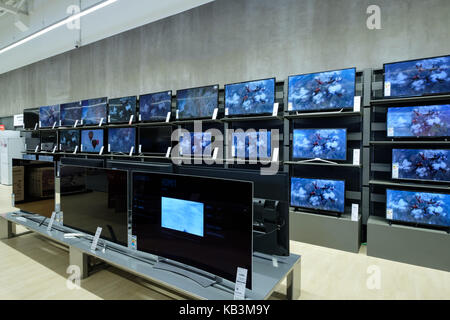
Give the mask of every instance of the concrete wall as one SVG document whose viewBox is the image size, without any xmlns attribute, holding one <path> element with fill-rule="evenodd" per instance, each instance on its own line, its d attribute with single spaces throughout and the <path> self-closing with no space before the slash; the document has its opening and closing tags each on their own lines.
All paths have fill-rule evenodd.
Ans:
<svg viewBox="0 0 450 320">
<path fill-rule="evenodd" d="M 227 83 L 274 76 L 283 80 L 290 74 L 303 73 L 355 66 L 360 69 L 369 67 L 380 68 L 384 62 L 450 54 L 449 28 L 450 1 L 444 0 L 219 0 L 212 3 L 104 40 L 5 74 L 0 75 L 0 116 L 16 114 L 25 108 L 103 96 L 115 97 L 219 83 L 221 86 Z M 373 4 L 380 5 L 382 12 L 382 30 L 370 30 L 366 27 L 367 7 Z"/>
</svg>

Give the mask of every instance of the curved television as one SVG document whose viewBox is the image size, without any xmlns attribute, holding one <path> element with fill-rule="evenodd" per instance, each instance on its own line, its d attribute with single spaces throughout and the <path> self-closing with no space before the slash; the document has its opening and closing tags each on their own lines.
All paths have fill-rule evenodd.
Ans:
<svg viewBox="0 0 450 320">
<path fill-rule="evenodd" d="M 193 119 L 212 118 L 214 111 L 214 109 L 218 108 L 218 97 L 219 85 L 214 85 L 210 86 L 196 88 L 186 89 L 177 91 L 177 116 L 176 118 L 181 120 L 186 119 Z"/>
<path fill-rule="evenodd" d="M 318 158 L 326 160 L 341 160 L 345 161 L 347 158 L 347 129 L 295 129 L 293 132 L 293 159 L 314 159 Z"/>
<path fill-rule="evenodd" d="M 164 91 L 166 92 L 154 93 L 145 95 L 141 95 L 139 99 L 139 106 L 140 120 L 145 122 L 146 121 L 165 121 L 169 112 L 171 112 L 172 104 L 172 91 Z"/>
</svg>

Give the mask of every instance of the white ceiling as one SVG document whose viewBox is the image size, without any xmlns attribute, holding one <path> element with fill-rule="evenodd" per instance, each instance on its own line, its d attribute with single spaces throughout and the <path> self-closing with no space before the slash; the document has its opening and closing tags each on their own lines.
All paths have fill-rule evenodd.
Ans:
<svg viewBox="0 0 450 320">
<path fill-rule="evenodd" d="M 81 36 L 81 44 L 85 45 L 140 26 L 159 20 L 210 2 L 215 0 L 118 0 L 117 2 L 86 16 L 81 19 L 81 30 L 71 29 L 64 26 L 50 32 L 25 44 L 15 48 L 0 55 L 0 74 L 10 71 L 73 49 Z M 0 10 L 0 49 L 67 17 L 67 8 L 73 5 L 81 6 L 82 10 L 102 1 L 100 0 L 0 0 L 0 8 L 5 3 L 9 9 L 20 5 L 20 14 Z M 18 29 L 15 23 L 18 19 L 30 27 L 25 33 Z"/>
</svg>

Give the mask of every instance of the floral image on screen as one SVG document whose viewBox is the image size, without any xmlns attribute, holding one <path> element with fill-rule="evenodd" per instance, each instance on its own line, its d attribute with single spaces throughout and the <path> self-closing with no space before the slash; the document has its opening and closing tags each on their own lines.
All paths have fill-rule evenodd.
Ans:
<svg viewBox="0 0 450 320">
<path fill-rule="evenodd" d="M 387 189 L 387 198 L 386 211 L 387 219 L 418 224 L 431 225 L 450 227 L 450 195 L 446 194 L 430 193 L 407 191 L 393 190 Z"/>
<path fill-rule="evenodd" d="M 207 132 L 204 133 L 200 132 L 194 132 L 196 133 L 190 132 L 192 133 L 184 133 L 180 138 L 180 155 L 186 156 L 187 155 L 200 155 L 198 156 L 205 155 L 210 156 L 212 152 L 211 148 L 212 138 L 211 133 Z"/>
<path fill-rule="evenodd" d="M 300 159 L 314 159 L 316 158 L 332 160 L 346 160 L 347 148 L 346 150 L 347 134 L 346 129 L 295 129 L 293 135 L 293 157 Z"/>
<path fill-rule="evenodd" d="M 263 132 L 259 132 L 253 131 L 251 132 L 234 132 L 232 136 L 233 142 L 233 148 L 234 148 L 232 156 L 239 159 L 269 159 L 271 156 L 271 131 Z"/>
<path fill-rule="evenodd" d="M 109 100 L 109 113 L 110 123 L 125 123 L 130 121 L 131 117 L 136 115 L 137 96 L 133 96 L 131 97 L 126 97 L 117 99 L 113 99 Z"/>
<path fill-rule="evenodd" d="M 81 141 L 82 147 L 82 152 L 93 153 L 99 153 L 104 145 L 104 130 L 102 129 L 98 129 L 96 130 L 83 130 L 82 133 Z"/>
<path fill-rule="evenodd" d="M 84 125 L 99 125 L 102 118 L 105 125 L 107 122 L 107 98 L 100 98 L 87 100 L 82 101 L 82 119 Z"/>
<path fill-rule="evenodd" d="M 140 115 L 142 121 L 162 121 L 166 119 L 169 112 L 171 112 L 172 102 L 172 91 L 166 91 L 166 92 L 144 95 L 140 96 Z"/>
<path fill-rule="evenodd" d="M 60 106 L 58 105 L 53 105 L 55 106 L 50 106 L 40 107 L 39 113 L 39 117 L 40 125 L 41 128 L 52 127 L 56 124 L 56 126 L 59 126 L 60 114 Z"/>
<path fill-rule="evenodd" d="M 218 86 L 211 86 L 207 87 L 198 88 L 181 90 L 177 91 L 177 101 L 178 119 L 183 119 L 206 118 L 213 117 L 214 109 L 218 107 Z"/>
<path fill-rule="evenodd" d="M 82 110 L 79 102 L 75 102 L 75 103 L 62 104 L 60 107 L 61 126 L 71 126 L 75 125 L 76 121 L 81 121 Z"/>
<path fill-rule="evenodd" d="M 293 76 L 289 77 L 289 90 L 288 101 L 290 105 L 289 111 L 318 111 L 344 109 L 353 109 L 354 103 L 356 76 L 356 70 L 355 68 L 341 70 L 303 75 Z"/>
<path fill-rule="evenodd" d="M 414 96 L 419 96 L 429 94 L 437 94 L 450 92 L 450 56 L 442 57 L 387 64 L 385 66 L 385 83 L 389 83 L 391 87 L 389 96 L 385 90 L 385 96 L 397 97 Z"/>
<path fill-rule="evenodd" d="M 268 80 L 263 80 L 227 85 L 225 87 L 225 106 L 228 110 L 228 115 L 243 115 L 272 113 L 275 100 L 275 79 L 266 79 Z"/>
<path fill-rule="evenodd" d="M 60 151 L 67 152 L 71 152 L 75 151 L 76 147 L 79 146 L 80 142 L 80 131 L 78 130 L 63 130 L 65 131 L 60 131 Z"/>
<path fill-rule="evenodd" d="M 130 153 L 132 147 L 134 147 L 134 151 L 136 151 L 135 145 L 136 137 L 136 128 L 110 128 L 108 131 L 108 136 L 109 152 L 116 153 L 122 153 L 126 154 Z"/>
<path fill-rule="evenodd" d="M 291 206 L 310 209 L 334 212 L 343 213 L 345 209 L 345 181 L 331 180 L 325 180 L 301 178 L 293 178 L 291 180 Z"/>
</svg>

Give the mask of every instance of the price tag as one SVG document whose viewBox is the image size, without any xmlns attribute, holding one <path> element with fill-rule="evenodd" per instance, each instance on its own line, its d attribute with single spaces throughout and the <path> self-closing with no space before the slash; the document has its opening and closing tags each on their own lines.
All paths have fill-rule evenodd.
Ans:
<svg viewBox="0 0 450 320">
<path fill-rule="evenodd" d="M 354 112 L 360 112 L 361 110 L 361 96 L 355 96 L 354 99 Z"/>
<path fill-rule="evenodd" d="M 279 103 L 274 103 L 273 107 L 273 111 L 272 116 L 276 117 L 278 115 Z"/>
<path fill-rule="evenodd" d="M 393 163 L 392 166 L 392 178 L 394 179 L 398 179 L 399 175 L 399 163 Z"/>
<path fill-rule="evenodd" d="M 131 249 L 136 250 L 137 250 L 137 236 L 133 236 L 135 235 L 131 236 L 130 241 L 131 239 L 130 243 Z"/>
<path fill-rule="evenodd" d="M 93 237 L 93 241 L 91 247 L 91 251 L 95 251 L 97 248 L 98 241 L 102 232 L 102 228 L 100 227 L 97 228 L 94 238 Z"/>
<path fill-rule="evenodd" d="M 102 146 L 100 151 L 99 154 L 100 155 L 102 155 L 104 151 L 104 146 Z"/>
<path fill-rule="evenodd" d="M 49 223 L 47 227 L 47 231 L 50 232 L 51 230 L 56 217 L 56 212 L 53 212 Z"/>
<path fill-rule="evenodd" d="M 55 129 L 57 122 L 54 122 L 52 129 Z M 61 120 L 60 122 L 60 127 L 61 125 Z"/>
<path fill-rule="evenodd" d="M 278 259 L 276 257 L 272 257 L 272 263 L 274 268 L 278 268 Z"/>
<path fill-rule="evenodd" d="M 229 108 L 225 108 L 225 116 L 228 116 L 229 114 Z"/>
<path fill-rule="evenodd" d="M 394 135 L 394 129 L 393 127 L 389 127 L 387 131 L 388 138 L 389 137 L 393 137 Z"/>
<path fill-rule="evenodd" d="M 357 221 L 355 222 L 359 221 L 359 204 L 352 204 L 352 208 L 351 219 L 353 221 Z"/>
<path fill-rule="evenodd" d="M 110 144 L 108 144 L 108 152 L 110 152 L 111 148 Z"/>
<path fill-rule="evenodd" d="M 294 103 L 290 102 L 288 104 L 288 111 L 293 111 L 293 104 Z"/>
<path fill-rule="evenodd" d="M 129 126 L 130 125 L 132 124 L 134 119 L 134 115 L 131 115 L 129 122 Z"/>
<path fill-rule="evenodd" d="M 385 82 L 384 87 L 384 94 L 386 97 L 390 97 L 391 95 L 391 82 Z"/>
<path fill-rule="evenodd" d="M 138 152 L 140 155 L 142 152 L 142 145 L 139 145 Z"/>
<path fill-rule="evenodd" d="M 53 153 L 55 153 L 57 149 L 57 146 L 55 146 L 52 152 Z"/>
<path fill-rule="evenodd" d="M 143 121 L 142 120 L 142 117 L 140 113 L 138 118 L 139 122 Z"/>
<path fill-rule="evenodd" d="M 74 126 L 74 128 L 76 128 L 78 124 L 79 120 L 76 120 Z"/>
<path fill-rule="evenodd" d="M 111 117 L 112 116 L 108 115 L 108 123 L 111 123 Z"/>
<path fill-rule="evenodd" d="M 76 154 L 78 151 L 78 146 L 76 146 L 74 151 L 73 154 Z"/>
<path fill-rule="evenodd" d="M 272 162 L 278 162 L 279 156 L 279 149 L 277 146 L 273 151 Z"/>
<path fill-rule="evenodd" d="M 80 122 L 81 125 L 85 124 L 84 123 L 83 118 Z"/>
<path fill-rule="evenodd" d="M 35 152 L 36 153 L 37 153 L 39 149 L 39 144 L 37 147 L 36 145 Z"/>
<path fill-rule="evenodd" d="M 166 123 L 169 123 L 170 121 L 171 116 L 171 112 L 168 112 L 167 115 L 166 119 Z"/>
<path fill-rule="evenodd" d="M 59 147 L 60 150 L 62 150 L 62 144 L 60 144 Z"/>
<path fill-rule="evenodd" d="M 100 121 L 99 126 L 100 128 L 103 124 L 104 120 L 103 116 Z"/>
<path fill-rule="evenodd" d="M 212 159 L 215 160 L 217 159 L 217 157 L 219 149 L 217 148 L 214 149 L 214 150 Z"/>
<path fill-rule="evenodd" d="M 170 154 L 172 149 L 170 146 L 167 150 L 166 154 L 166 158 L 169 158 L 170 156 Z"/>
<path fill-rule="evenodd" d="M 393 210 L 389 208 L 387 208 L 386 213 L 386 218 L 389 220 L 393 220 Z"/>
<path fill-rule="evenodd" d="M 179 110 L 176 110 L 176 118 L 178 121 L 179 117 Z"/>
<path fill-rule="evenodd" d="M 231 150 L 232 154 L 233 159 L 236 155 L 236 150 L 234 146 L 233 145 Z"/>
<path fill-rule="evenodd" d="M 218 108 L 215 108 L 213 113 L 212 120 L 216 120 L 217 118 L 218 112 Z"/>
<path fill-rule="evenodd" d="M 132 145 L 129 155 L 131 157 L 133 155 L 135 147 L 133 146 Z"/>
<path fill-rule="evenodd" d="M 35 125 L 34 130 L 36 131 L 38 127 L 38 125 L 40 126 L 40 121 L 39 124 L 37 123 Z"/>
<path fill-rule="evenodd" d="M 353 156 L 353 165 L 358 166 L 360 165 L 360 149 L 354 149 Z"/>
<path fill-rule="evenodd" d="M 247 276 L 247 269 L 242 268 L 238 267 L 237 272 L 235 288 L 234 295 L 234 300 L 243 300 L 245 299 L 245 295 Z"/>
<path fill-rule="evenodd" d="M 83 145 L 80 146 L 80 151 L 83 152 Z"/>
</svg>

